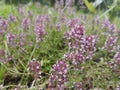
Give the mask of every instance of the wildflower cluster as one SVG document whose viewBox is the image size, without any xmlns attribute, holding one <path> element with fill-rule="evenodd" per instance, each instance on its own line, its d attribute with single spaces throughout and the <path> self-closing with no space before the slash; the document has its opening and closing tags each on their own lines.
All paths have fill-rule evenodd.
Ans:
<svg viewBox="0 0 120 90">
<path fill-rule="evenodd" d="M 116 32 L 116 27 L 113 23 L 112 25 L 108 19 L 104 20 L 104 22 L 102 24 L 102 28 L 105 29 L 106 29 L 106 33 L 108 34 L 112 34 Z"/>
<path fill-rule="evenodd" d="M 65 54 L 65 56 L 66 60 L 70 61 L 75 67 L 78 71 L 79 70 L 82 68 L 79 66 L 80 64 L 85 62 L 85 58 L 77 49 L 76 51 L 69 53 Z"/>
<path fill-rule="evenodd" d="M 113 51 L 117 49 L 116 48 L 117 37 L 113 36 L 108 36 L 103 47 L 103 49 L 105 49 L 109 51 Z"/>
<path fill-rule="evenodd" d="M 74 82 L 73 84 L 76 90 L 83 90 L 82 87 L 82 83 L 80 82 Z"/>
<path fill-rule="evenodd" d="M 85 90 L 94 89 L 98 87 L 102 87 L 103 89 L 107 90 L 108 87 L 113 85 L 113 89 L 120 89 L 115 87 L 119 86 L 120 72 L 120 35 L 120 31 L 115 24 L 111 23 L 110 20 L 101 20 L 96 17 L 91 18 L 87 15 L 79 15 L 73 5 L 75 2 L 76 4 L 75 0 L 56 0 L 55 8 L 46 6 L 43 7 L 40 3 L 37 3 L 36 10 L 34 10 L 27 8 L 22 5 L 19 7 L 15 14 L 11 13 L 5 18 L 0 16 L 0 75 L 0 84 L 6 87 L 9 86 L 13 86 L 17 87 L 19 84 L 24 85 L 28 84 L 30 88 L 37 85 L 38 90 L 40 85 L 40 87 L 45 86 L 51 90 L 62 90 L 67 89 L 71 87 L 76 90 Z M 10 76 L 10 80 L 6 79 L 8 73 Z M 15 85 L 10 85 L 14 83 L 15 80 Z M 31 3 L 27 5 L 29 6 L 31 5 Z M 32 60 L 31 58 L 37 58 Z M 7 85 L 5 81 L 8 81 Z M 16 83 L 17 80 L 20 83 Z M 37 80 L 40 79 L 40 81 Z"/>
<path fill-rule="evenodd" d="M 29 67 L 28 70 L 32 72 L 34 74 L 34 78 L 37 79 L 41 77 L 40 75 L 41 73 L 41 68 L 39 62 L 33 59 L 33 61 L 32 59 L 29 63 Z"/>
<path fill-rule="evenodd" d="M 65 33 L 65 37 L 68 41 L 69 49 L 73 49 L 71 48 L 76 49 L 81 52 L 81 55 L 82 53 L 84 57 L 85 55 L 86 59 L 92 58 L 92 55 L 95 50 L 96 50 L 95 46 L 96 36 L 94 35 L 86 36 L 84 32 L 85 32 L 84 27 L 78 24 L 76 24 L 71 30 Z"/>
<path fill-rule="evenodd" d="M 12 55 L 8 54 L 3 50 L 0 50 L 0 63 L 4 64 L 9 61 L 12 60 Z"/>
<path fill-rule="evenodd" d="M 81 40 L 84 35 L 84 27 L 78 24 L 76 24 L 71 30 L 65 33 L 65 38 L 69 40 L 70 42 L 68 44 L 70 49 L 73 48 L 79 48 L 79 45 Z"/>
<path fill-rule="evenodd" d="M 8 21 L 5 19 L 0 19 L 0 34 L 5 33 L 8 27 Z"/>
<path fill-rule="evenodd" d="M 46 34 L 46 33 L 43 28 L 42 26 L 36 26 L 34 30 L 36 36 L 36 40 L 38 43 L 39 40 L 43 40 L 45 38 L 43 38 Z"/>
<path fill-rule="evenodd" d="M 30 26 L 30 19 L 28 18 L 24 18 L 22 21 L 21 26 L 22 24 L 23 29 L 28 30 L 29 30 Z"/>
<path fill-rule="evenodd" d="M 67 78 L 68 66 L 66 62 L 62 60 L 58 60 L 60 61 L 57 61 L 57 63 L 53 65 L 52 71 L 49 79 L 49 85 L 50 87 L 54 87 L 55 86 L 55 82 L 56 82 L 58 90 L 60 90 L 64 89 L 65 83 L 67 82 Z"/>
<path fill-rule="evenodd" d="M 114 59 L 116 63 L 120 64 L 120 51 L 119 51 L 114 55 Z"/>
<path fill-rule="evenodd" d="M 16 16 L 15 16 L 12 14 L 10 14 L 8 18 L 9 22 L 14 22 L 12 23 L 17 22 L 17 20 Z"/>
<path fill-rule="evenodd" d="M 7 33 L 9 34 L 5 37 L 7 37 L 7 41 L 8 45 L 10 45 L 12 48 L 15 44 L 15 40 L 16 38 L 14 34 L 10 33 Z"/>
</svg>

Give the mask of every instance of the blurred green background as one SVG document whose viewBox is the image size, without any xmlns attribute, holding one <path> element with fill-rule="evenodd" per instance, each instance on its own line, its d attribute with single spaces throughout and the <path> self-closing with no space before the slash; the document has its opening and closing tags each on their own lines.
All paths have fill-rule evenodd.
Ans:
<svg viewBox="0 0 120 90">
<path fill-rule="evenodd" d="M 97 9 L 96 11 L 99 11 L 104 14 L 104 12 L 108 12 L 107 13 L 112 22 L 112 19 L 113 21 L 115 17 L 120 17 L 120 0 L 87 0 L 92 3 L 93 3 L 97 1 L 100 2 L 98 1 L 102 1 L 102 4 L 101 2 L 98 6 L 97 4 L 96 10 Z M 0 0 L 1 1 L 5 2 L 5 4 L 9 4 L 7 5 L 14 4 L 16 6 L 18 6 L 20 4 L 26 4 L 30 2 L 37 3 L 35 2 L 40 2 L 42 6 L 43 4 L 43 6 L 46 5 L 54 7 L 55 3 L 56 0 Z M 78 11 L 79 10 L 80 10 L 79 6 L 80 8 L 80 5 L 79 1 L 85 1 L 83 0 L 75 0 L 74 6 L 75 5 Z M 83 13 L 88 13 L 88 9 L 87 8 L 83 10 Z M 117 2 L 115 5 L 114 2 L 117 1 Z M 66 0 L 63 1 L 65 2 Z M 59 1 L 61 0 L 57 0 Z"/>
</svg>

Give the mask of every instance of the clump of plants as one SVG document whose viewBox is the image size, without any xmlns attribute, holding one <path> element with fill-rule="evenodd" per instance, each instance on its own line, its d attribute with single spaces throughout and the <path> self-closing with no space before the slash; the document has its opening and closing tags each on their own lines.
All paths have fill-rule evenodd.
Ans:
<svg viewBox="0 0 120 90">
<path fill-rule="evenodd" d="M 54 8 L 47 6 L 40 6 L 40 4 L 34 5 L 23 6 L 21 5 L 16 9 L 15 13 L 10 13 L 7 17 L 1 16 L 0 21 L 0 64 L 0 89 L 4 90 L 8 89 L 15 89 L 19 90 L 24 89 L 37 90 L 41 89 L 56 90 L 66 90 L 64 89 L 79 90 L 101 89 L 110 90 L 119 90 L 120 88 L 120 29 L 116 25 L 110 22 L 109 19 L 97 19 L 98 15 L 92 16 L 86 15 L 76 11 L 75 7 L 72 5 L 75 0 L 66 0 L 66 4 L 64 8 L 62 0 L 61 2 L 57 1 Z"/>
</svg>

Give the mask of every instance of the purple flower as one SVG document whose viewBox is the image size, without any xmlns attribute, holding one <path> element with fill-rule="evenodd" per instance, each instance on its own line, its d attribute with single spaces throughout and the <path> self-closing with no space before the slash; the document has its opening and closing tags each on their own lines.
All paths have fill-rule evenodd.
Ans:
<svg viewBox="0 0 120 90">
<path fill-rule="evenodd" d="M 110 24 L 110 22 L 107 18 L 106 21 L 105 19 L 102 25 L 102 28 L 108 28 Z"/>
<path fill-rule="evenodd" d="M 117 37 L 113 36 L 108 36 L 103 47 L 103 49 L 112 51 L 116 49 L 116 45 L 115 47 L 117 41 Z"/>
<path fill-rule="evenodd" d="M 9 56 L 4 50 L 0 50 L 0 62 L 3 64 L 8 63 L 6 62 L 12 59 L 12 55 L 9 54 Z"/>
<path fill-rule="evenodd" d="M 81 54 L 83 53 L 80 53 L 77 49 L 76 51 L 69 53 L 65 54 L 66 61 L 67 59 L 69 61 L 75 66 L 76 70 L 80 70 L 81 69 L 80 64 L 85 62 L 85 57 Z"/>
<path fill-rule="evenodd" d="M 78 41 L 82 39 L 81 38 L 84 34 L 84 27 L 78 24 L 76 24 L 71 30 L 65 33 L 65 38 L 69 40 L 73 40 L 72 39 L 78 42 Z"/>
<path fill-rule="evenodd" d="M 46 35 L 46 33 L 43 28 L 42 26 L 36 26 L 34 29 L 34 31 L 36 36 L 36 40 L 38 43 L 39 40 L 43 40 L 45 35 Z"/>
<path fill-rule="evenodd" d="M 73 5 L 75 1 L 76 0 L 66 0 L 66 5 Z"/>
<path fill-rule="evenodd" d="M 115 89 L 116 90 L 120 90 L 120 86 Z"/>
<path fill-rule="evenodd" d="M 40 77 L 41 70 L 40 63 L 34 59 L 29 62 L 29 66 L 28 70 L 32 72 L 33 72 L 35 80 L 36 79 Z"/>
<path fill-rule="evenodd" d="M 68 41 L 69 49 L 78 50 L 87 58 L 85 59 L 91 59 L 95 50 L 96 50 L 95 43 L 96 45 L 96 36 L 94 35 L 89 36 L 85 36 L 84 31 L 85 31 L 83 26 L 79 25 L 80 24 L 75 24 L 75 25 L 71 30 L 66 32 L 64 38 L 66 38 Z"/>
<path fill-rule="evenodd" d="M 14 34 L 10 33 L 7 35 L 7 43 L 12 47 L 16 46 L 15 45 L 15 39 L 16 39 Z"/>
<path fill-rule="evenodd" d="M 59 30 L 61 29 L 61 23 L 59 21 L 56 25 L 56 29 Z"/>
<path fill-rule="evenodd" d="M 64 0 L 60 0 L 60 5 L 63 6 L 64 6 Z"/>
<path fill-rule="evenodd" d="M 44 14 L 43 15 L 39 15 L 34 18 L 34 23 L 35 25 L 39 25 L 44 26 L 44 25 L 47 21 L 48 23 L 50 19 L 50 17 L 48 15 Z M 49 23 L 49 24 L 50 24 L 51 23 Z"/>
<path fill-rule="evenodd" d="M 75 88 L 75 90 L 83 90 L 82 87 L 82 83 L 80 82 L 74 82 L 73 85 Z"/>
<path fill-rule="evenodd" d="M 32 72 L 38 73 L 40 70 L 40 65 L 38 61 L 34 60 L 33 60 L 29 62 L 29 70 L 34 71 Z"/>
<path fill-rule="evenodd" d="M 5 51 L 4 50 L 0 50 L 0 56 L 4 56 L 5 55 Z"/>
<path fill-rule="evenodd" d="M 0 19 L 0 34 L 1 34 L 5 33 L 8 26 L 8 21 L 4 19 Z"/>
<path fill-rule="evenodd" d="M 9 17 L 9 21 L 13 22 L 17 22 L 17 18 L 12 14 L 10 14 Z"/>
<path fill-rule="evenodd" d="M 65 83 L 67 82 L 67 78 L 68 66 L 65 61 L 61 60 L 57 61 L 57 63 L 53 65 L 52 71 L 49 79 L 49 86 L 51 87 L 55 86 L 55 85 L 55 81 L 57 86 L 55 87 L 59 88 L 57 89 L 60 90 L 64 89 Z"/>
<path fill-rule="evenodd" d="M 102 25 L 102 28 L 106 30 L 107 31 L 103 33 L 110 35 L 108 34 L 112 35 L 115 34 L 117 30 L 116 29 L 116 25 L 112 24 L 111 24 L 109 20 L 105 20 Z"/>
<path fill-rule="evenodd" d="M 120 51 L 118 51 L 114 56 L 115 63 L 116 62 L 120 64 Z"/>
<path fill-rule="evenodd" d="M 120 35 L 120 29 L 117 30 L 118 35 Z"/>
<path fill-rule="evenodd" d="M 18 38 L 17 46 L 20 47 L 25 45 L 25 42 L 28 42 L 26 41 L 25 40 L 25 34 L 21 34 L 23 33 L 19 34 L 18 35 L 17 40 Z"/>
<path fill-rule="evenodd" d="M 84 36 L 81 41 L 81 46 L 79 47 L 81 47 L 80 51 L 86 55 L 86 59 L 91 58 L 92 58 L 92 55 L 96 49 L 95 45 L 96 43 L 95 44 L 96 40 L 96 36 L 92 35 L 90 36 Z"/>
<path fill-rule="evenodd" d="M 71 28 L 75 26 L 78 22 L 78 19 L 76 18 L 72 18 L 74 19 L 69 20 L 67 24 L 67 26 Z"/>
<path fill-rule="evenodd" d="M 23 28 L 27 30 L 30 28 L 30 19 L 28 18 L 24 18 L 21 25 L 22 25 Z"/>
<path fill-rule="evenodd" d="M 3 19 L 0 19 L 0 28 L 6 29 L 8 26 L 8 24 L 7 20 Z"/>
<path fill-rule="evenodd" d="M 34 20 L 36 26 L 36 24 L 38 24 L 42 25 L 43 21 L 43 17 L 41 16 L 36 16 Z"/>
<path fill-rule="evenodd" d="M 114 24 L 110 24 L 108 27 L 108 31 L 111 33 L 112 33 L 116 32 L 116 26 Z"/>
<path fill-rule="evenodd" d="M 1 60 L 0 58 L 0 63 L 5 64 L 7 62 L 6 58 L 2 58 Z"/>
<path fill-rule="evenodd" d="M 18 9 L 18 13 L 22 16 L 24 16 L 24 10 L 21 4 L 20 7 Z"/>
</svg>

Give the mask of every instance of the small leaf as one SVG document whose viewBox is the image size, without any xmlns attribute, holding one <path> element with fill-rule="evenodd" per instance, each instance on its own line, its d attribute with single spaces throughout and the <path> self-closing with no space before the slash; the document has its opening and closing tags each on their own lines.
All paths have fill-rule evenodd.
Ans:
<svg viewBox="0 0 120 90">
<path fill-rule="evenodd" d="M 84 0 L 85 4 L 89 10 L 90 11 L 94 13 L 96 12 L 95 8 L 93 7 L 91 3 L 88 2 L 88 0 Z"/>
<path fill-rule="evenodd" d="M 92 5 L 95 7 L 99 6 L 103 1 L 104 0 L 96 0 Z"/>
</svg>

